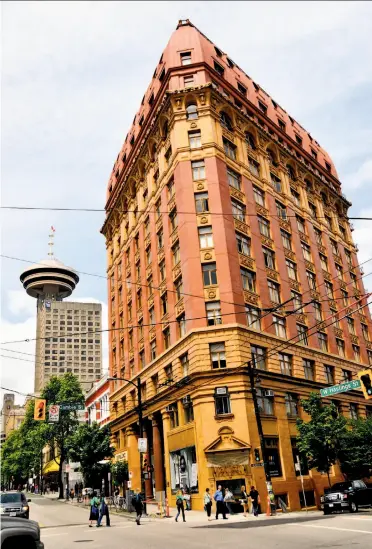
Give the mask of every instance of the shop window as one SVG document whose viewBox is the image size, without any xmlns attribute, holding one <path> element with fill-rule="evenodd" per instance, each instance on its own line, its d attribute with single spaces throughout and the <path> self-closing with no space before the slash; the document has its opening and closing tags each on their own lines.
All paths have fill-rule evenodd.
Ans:
<svg viewBox="0 0 372 549">
<path fill-rule="evenodd" d="M 198 485 L 198 472 L 195 446 L 190 446 L 178 450 L 169 454 L 170 466 L 170 485 L 171 491 L 174 495 L 179 489 L 189 489 L 191 493 L 198 493 L 199 490 Z"/>
<path fill-rule="evenodd" d="M 308 490 L 310 491 L 305 491 L 304 494 L 301 490 L 299 493 L 299 496 L 301 508 L 309 507 L 313 507 L 316 505 L 314 491 L 312 490 Z M 305 498 L 306 500 L 306 506 L 305 503 Z M 304 495 L 305 493 L 305 497 L 304 499 Z"/>
<path fill-rule="evenodd" d="M 279 449 L 279 442 L 277 438 L 266 438 L 266 436 L 264 440 L 265 446 L 265 458 L 268 463 L 271 477 L 282 477 L 282 470 Z"/>
</svg>

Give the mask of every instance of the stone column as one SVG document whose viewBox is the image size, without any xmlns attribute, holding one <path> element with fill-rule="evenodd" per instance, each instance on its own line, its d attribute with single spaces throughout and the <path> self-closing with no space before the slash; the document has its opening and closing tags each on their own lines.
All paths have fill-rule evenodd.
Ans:
<svg viewBox="0 0 372 549">
<path fill-rule="evenodd" d="M 170 417 L 169 413 L 164 410 L 162 412 L 163 431 L 164 443 L 164 451 L 165 485 L 166 495 L 168 499 L 169 504 L 171 507 L 171 483 L 170 470 L 169 455 L 168 438 L 168 434 L 170 430 Z"/>
<path fill-rule="evenodd" d="M 164 467 L 164 462 L 162 449 L 161 434 L 159 420 L 153 419 L 152 423 L 153 435 L 153 441 L 154 463 L 155 486 L 156 492 L 156 499 L 160 499 L 160 496 L 164 497 L 165 488 Z"/>
<path fill-rule="evenodd" d="M 128 463 L 129 479 L 131 482 L 131 490 L 141 490 L 141 478 L 140 459 L 140 455 L 138 451 L 138 441 L 136 432 L 134 428 L 130 427 L 126 430 L 127 437 L 128 459 Z"/>
<path fill-rule="evenodd" d="M 152 486 L 151 473 L 147 471 L 147 467 L 143 472 L 145 474 L 146 472 L 147 477 L 144 482 L 145 488 L 145 495 L 146 499 L 150 499 L 153 498 L 153 491 Z M 143 464 L 146 460 L 149 468 L 151 464 L 150 456 L 149 439 L 149 438 L 145 429 L 142 436 L 147 439 L 147 451 L 143 456 Z"/>
</svg>

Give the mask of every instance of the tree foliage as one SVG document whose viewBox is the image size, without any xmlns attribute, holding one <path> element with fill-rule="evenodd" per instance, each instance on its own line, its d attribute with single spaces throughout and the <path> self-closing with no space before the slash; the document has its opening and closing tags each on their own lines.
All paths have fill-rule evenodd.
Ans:
<svg viewBox="0 0 372 549">
<path fill-rule="evenodd" d="M 111 464 L 111 471 L 113 478 L 114 484 L 117 486 L 123 486 L 124 482 L 125 481 L 129 480 L 128 473 L 128 463 L 125 461 L 116 461 Z"/>
<path fill-rule="evenodd" d="M 59 455 L 59 470 L 58 474 L 59 494 L 59 498 L 63 498 L 63 487 L 62 476 L 63 464 L 69 458 L 70 439 L 78 427 L 79 423 L 76 411 L 60 411 L 59 421 L 55 423 L 46 425 L 45 434 L 45 444 L 49 444 L 50 448 L 56 448 L 55 461 Z M 68 371 L 63 376 L 57 377 L 53 376 L 42 392 L 42 398 L 47 399 L 47 409 L 51 404 L 72 403 L 77 403 L 84 404 L 84 396 L 78 378 Z"/>
<path fill-rule="evenodd" d="M 339 456 L 341 468 L 344 474 L 349 478 L 357 479 L 363 477 L 370 477 L 372 473 L 372 416 L 365 419 L 360 418 L 349 422 L 350 428 L 345 434 L 342 441 L 342 447 Z"/>
<path fill-rule="evenodd" d="M 94 487 L 100 485 L 100 481 L 104 473 L 108 472 L 108 464 L 98 463 L 106 459 L 110 459 L 114 453 L 114 449 L 110 444 L 110 430 L 108 426 L 100 427 L 95 421 L 92 425 L 84 424 L 80 425 L 76 431 L 69 439 L 69 455 L 75 461 L 80 462 L 80 468 L 83 475 L 86 486 Z"/>
<path fill-rule="evenodd" d="M 315 468 L 319 471 L 326 471 L 329 478 L 329 468 L 337 462 L 347 430 L 347 422 L 346 418 L 338 414 L 338 411 L 334 404 L 324 405 L 318 393 L 311 393 L 308 400 L 300 400 L 304 410 L 310 417 L 310 420 L 306 422 L 302 420 L 297 420 L 297 426 L 299 433 L 297 440 L 299 452 L 305 455 L 308 461 L 309 468 Z"/>
</svg>

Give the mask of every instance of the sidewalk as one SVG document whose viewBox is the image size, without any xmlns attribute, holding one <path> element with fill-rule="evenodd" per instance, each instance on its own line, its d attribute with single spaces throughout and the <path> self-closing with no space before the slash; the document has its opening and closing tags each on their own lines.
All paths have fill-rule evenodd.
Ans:
<svg viewBox="0 0 372 549">
<path fill-rule="evenodd" d="M 228 515 L 228 519 L 231 523 L 251 521 L 273 521 L 285 517 L 295 520 L 301 517 L 308 515 L 315 517 L 324 514 L 320 511 L 314 510 L 308 512 L 304 511 L 289 512 L 287 513 L 278 512 L 275 516 L 267 516 L 263 513 L 256 517 L 252 514 L 247 515 L 247 517 L 244 517 L 243 513 Z M 185 511 L 186 522 L 194 524 L 203 524 L 208 522 L 208 519 L 204 511 L 190 510 L 192 511 Z M 177 512 L 177 508 L 169 508 L 170 517 L 164 517 L 164 518 L 152 516 L 143 517 L 142 521 L 148 522 L 153 521 L 174 521 Z M 58 500 L 58 493 L 53 494 L 44 494 L 43 497 L 70 505 L 86 508 L 88 506 L 83 503 L 78 503 L 74 497 L 74 501 L 63 499 Z M 114 507 L 110 507 L 110 514 L 117 516 L 120 516 L 128 520 L 135 521 L 136 516 L 134 512 L 132 513 L 124 511 L 117 512 Z M 216 523 L 215 512 L 212 511 L 211 521 L 208 523 L 210 524 Z M 219 522 L 223 522 L 222 516 L 220 517 Z M 182 516 L 178 519 L 182 522 Z"/>
</svg>

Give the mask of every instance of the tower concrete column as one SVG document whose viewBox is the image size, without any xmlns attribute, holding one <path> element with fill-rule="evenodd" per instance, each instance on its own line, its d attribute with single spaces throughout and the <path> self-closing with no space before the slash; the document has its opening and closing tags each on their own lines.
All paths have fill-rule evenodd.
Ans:
<svg viewBox="0 0 372 549">
<path fill-rule="evenodd" d="M 153 435 L 153 441 L 154 463 L 155 486 L 156 494 L 158 500 L 160 495 L 159 493 L 164 494 L 165 490 L 164 465 L 164 458 L 162 448 L 161 431 L 158 419 L 153 419 L 152 423 Z"/>
</svg>

